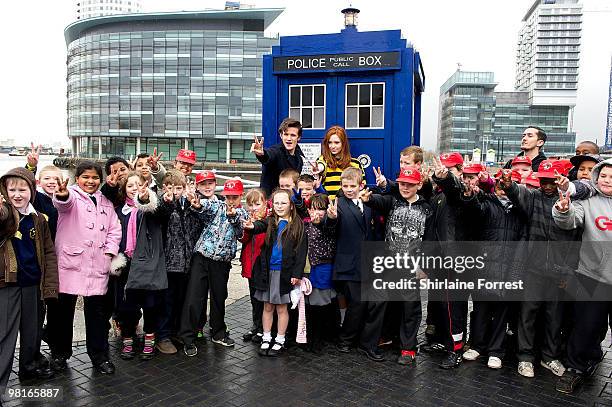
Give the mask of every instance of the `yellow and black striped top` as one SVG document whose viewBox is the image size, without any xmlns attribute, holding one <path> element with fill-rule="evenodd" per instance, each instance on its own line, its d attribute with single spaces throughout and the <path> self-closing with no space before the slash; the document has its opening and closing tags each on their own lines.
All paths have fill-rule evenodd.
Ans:
<svg viewBox="0 0 612 407">
<path fill-rule="evenodd" d="M 334 199 L 337 193 L 341 188 L 341 174 L 344 169 L 336 168 L 329 168 L 322 155 L 316 160 L 316 164 L 322 164 L 324 168 L 321 174 L 323 180 L 322 185 L 328 193 L 330 199 Z M 355 158 L 351 158 L 350 166 L 357 168 L 361 170 L 363 179 L 365 179 L 365 173 L 363 168 L 360 162 Z"/>
</svg>

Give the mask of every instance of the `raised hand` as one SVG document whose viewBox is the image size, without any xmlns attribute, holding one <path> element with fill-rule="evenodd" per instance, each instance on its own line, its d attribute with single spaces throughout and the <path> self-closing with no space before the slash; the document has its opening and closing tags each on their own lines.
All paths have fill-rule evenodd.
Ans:
<svg viewBox="0 0 612 407">
<path fill-rule="evenodd" d="M 477 194 L 480 192 L 480 188 L 476 185 L 464 184 L 466 188 L 464 192 L 464 196 L 469 197 Z"/>
<path fill-rule="evenodd" d="M 163 195 L 163 200 L 167 203 L 172 203 L 174 199 L 174 195 L 172 191 L 170 189 L 169 191 L 165 191 Z"/>
<path fill-rule="evenodd" d="M 234 217 L 236 214 L 236 209 L 233 204 L 228 204 L 230 203 L 226 204 L 226 215 L 229 217 Z"/>
<path fill-rule="evenodd" d="M 195 193 L 190 193 L 192 192 L 188 193 L 186 197 L 189 201 L 192 207 L 196 209 L 200 209 L 202 206 L 200 200 Z"/>
<path fill-rule="evenodd" d="M 141 185 L 139 183 L 138 192 L 138 197 L 141 201 L 145 202 L 149 200 L 149 190 L 148 186 L 149 184 L 150 183 L 146 182 Z"/>
<path fill-rule="evenodd" d="M 387 181 L 386 177 L 382 174 L 380 167 L 373 167 L 374 175 L 375 173 L 376 185 L 379 187 L 384 189 L 387 185 Z"/>
<path fill-rule="evenodd" d="M 568 211 L 571 203 L 570 194 L 570 192 L 568 191 L 564 193 L 561 191 L 559 191 L 559 200 L 555 203 L 555 207 L 559 212 L 564 213 Z"/>
<path fill-rule="evenodd" d="M 324 168 L 323 166 L 315 162 L 310 162 L 309 160 L 309 164 L 311 167 L 312 176 L 316 179 L 314 180 L 318 180 L 321 178 L 320 175 L 322 172 Z"/>
<path fill-rule="evenodd" d="M 151 170 L 155 172 L 159 169 L 158 163 L 162 157 L 163 156 L 163 152 L 161 152 L 158 156 L 157 152 L 157 148 L 154 148 L 153 154 L 151 155 L 147 158 L 147 162 Z"/>
<path fill-rule="evenodd" d="M 315 209 L 309 208 L 308 211 L 310 219 L 313 224 L 318 224 L 321 222 L 321 218 L 317 210 Z"/>
<path fill-rule="evenodd" d="M 250 230 L 254 229 L 254 225 L 253 220 L 250 216 L 246 219 L 243 219 L 242 221 L 243 229 L 247 229 Z"/>
<path fill-rule="evenodd" d="M 36 148 L 33 142 L 31 144 L 31 149 L 29 153 L 27 155 L 27 163 L 29 167 L 33 168 L 37 167 L 39 162 L 39 158 L 42 147 L 40 143 Z"/>
<path fill-rule="evenodd" d="M 569 189 L 569 183 L 570 183 L 569 179 L 561 174 L 556 170 L 554 172 L 556 179 L 555 183 L 556 183 L 559 190 L 565 192 Z"/>
<path fill-rule="evenodd" d="M 439 157 L 435 156 L 433 157 L 434 167 L 434 174 L 437 178 L 441 179 L 445 179 L 448 175 L 448 167 L 447 169 L 445 165 L 443 165 Z"/>
<path fill-rule="evenodd" d="M 328 218 L 332 219 L 336 219 L 338 211 L 337 213 L 338 197 L 331 202 L 330 203 L 327 209 L 327 214 Z"/>
<path fill-rule="evenodd" d="M 69 195 L 69 191 L 67 187 L 69 179 L 68 178 L 64 181 L 60 180 L 56 191 L 54 195 L 57 199 L 62 200 L 63 200 L 67 199 Z"/>
<path fill-rule="evenodd" d="M 291 198 L 292 202 L 293 202 L 296 204 L 302 201 L 301 190 L 302 189 L 298 189 L 292 188 L 293 192 L 293 196 Z"/>
<path fill-rule="evenodd" d="M 478 174 L 479 180 L 479 181 L 483 183 L 487 182 L 490 176 L 488 172 L 485 170 L 486 171 L 482 171 Z"/>
<path fill-rule="evenodd" d="M 186 182 L 186 186 L 185 190 L 187 194 L 192 194 L 197 196 L 196 191 L 197 189 L 194 181 L 189 178 L 187 178 Z"/>
<path fill-rule="evenodd" d="M 118 182 L 118 173 L 116 170 L 111 173 L 111 174 L 107 176 L 106 180 L 106 184 L 107 184 L 112 187 L 116 187 Z"/>
<path fill-rule="evenodd" d="M 512 178 L 512 170 L 508 169 L 503 169 L 501 174 L 500 181 L 502 188 L 509 188 L 512 184 L 513 183 Z"/>
<path fill-rule="evenodd" d="M 364 188 L 366 189 L 361 190 L 359 194 L 359 199 L 363 202 L 367 202 L 369 201 L 372 194 L 372 191 L 369 190 L 369 188 Z"/>
<path fill-rule="evenodd" d="M 259 156 L 263 156 L 264 154 L 263 137 L 258 137 L 256 134 L 254 137 L 254 141 L 252 144 L 250 151 L 254 153 L 255 155 Z"/>
</svg>

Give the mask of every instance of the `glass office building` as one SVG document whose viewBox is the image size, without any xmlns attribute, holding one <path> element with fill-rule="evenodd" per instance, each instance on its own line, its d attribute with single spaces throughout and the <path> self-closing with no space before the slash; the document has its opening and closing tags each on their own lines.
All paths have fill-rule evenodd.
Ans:
<svg viewBox="0 0 612 407">
<path fill-rule="evenodd" d="M 493 121 L 495 105 L 494 89 L 496 85 L 493 72 L 466 72 L 457 70 L 442 86 L 440 92 L 440 101 L 438 139 L 438 152 L 458 152 L 463 155 L 467 154 L 471 156 L 475 148 L 486 148 L 493 138 Z"/>
<path fill-rule="evenodd" d="M 529 91 L 495 92 L 496 83 L 492 72 L 472 72 L 456 71 L 440 89 L 440 105 L 438 139 L 438 152 L 456 152 L 471 156 L 475 147 L 485 151 L 489 149 L 495 150 L 495 161 L 502 162 L 519 153 L 523 130 L 531 124 L 540 127 L 548 134 L 544 148 L 545 155 L 552 156 L 572 154 L 575 147 L 576 133 L 569 131 L 570 106 L 541 106 L 530 104 Z"/>
<path fill-rule="evenodd" d="M 130 156 L 155 149 L 172 159 L 180 148 L 188 148 L 196 151 L 199 161 L 237 162 L 255 159 L 249 151 L 254 135 L 261 135 L 262 83 L 262 56 L 271 52 L 271 47 L 277 44 L 277 39 L 264 37 L 264 29 L 282 13 L 283 9 L 249 9 L 245 10 L 136 14 L 93 18 L 70 24 L 65 31 L 68 54 L 67 62 L 68 132 L 76 155 L 103 158 L 114 155 Z"/>
</svg>

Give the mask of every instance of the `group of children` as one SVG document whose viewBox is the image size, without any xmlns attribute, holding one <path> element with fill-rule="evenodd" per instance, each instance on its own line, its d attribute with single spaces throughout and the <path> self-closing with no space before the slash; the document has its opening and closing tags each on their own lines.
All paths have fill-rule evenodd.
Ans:
<svg viewBox="0 0 612 407">
<path fill-rule="evenodd" d="M 365 298 L 363 287 L 370 271 L 361 269 L 361 242 L 385 241 L 394 252 L 408 252 L 421 242 L 437 242 L 440 255 L 454 255 L 446 242 L 481 241 L 508 242 L 606 241 L 610 226 L 593 218 L 611 211 L 612 199 L 612 160 L 600 161 L 596 151 L 581 152 L 569 161 L 540 159 L 535 173 L 531 157 L 518 156 L 492 178 L 479 163 L 465 163 L 459 153 L 447 153 L 435 158 L 431 169 L 424 167 L 422 149 L 410 146 L 400 152 L 400 174 L 390 181 L 375 167 L 376 187 L 365 188 L 364 169 L 351 157 L 345 130 L 336 126 L 327 132 L 321 157 L 311 165 L 313 175 L 301 174 L 305 159 L 298 145 L 302 130 L 298 121 L 286 118 L 279 129 L 281 143 L 266 149 L 257 137 L 251 149 L 262 164 L 262 188 L 246 191 L 240 179 L 227 180 L 220 195 L 214 194 L 218 183 L 212 170 L 191 174 L 196 158 L 194 151 L 180 150 L 172 170 L 162 167 L 158 153 L 139 155 L 132 164 L 117 156 L 106 161 L 106 181 L 102 187 L 103 169 L 94 162 L 82 161 L 76 169 L 74 186 L 53 165 L 37 170 L 37 153 L 31 152 L 26 167 L 13 169 L 0 178 L 0 304 L 0 324 L 8 329 L 0 333 L 0 389 L 8 382 L 18 331 L 20 335 L 19 378 L 47 378 L 66 367 L 72 352 L 72 327 L 77 296 L 83 296 L 88 356 L 99 373 L 112 374 L 115 369 L 109 355 L 108 334 L 112 321 L 122 336 L 121 359 L 151 359 L 155 353 L 174 354 L 180 344 L 186 356 L 197 356 L 196 341 L 208 321 L 212 343 L 227 347 L 235 345 L 224 320 L 230 266 L 241 244 L 242 276 L 248 279 L 253 323 L 242 338 L 257 344 L 261 356 L 280 356 L 291 339 L 304 344 L 309 351 L 320 352 L 325 340 L 334 341 L 338 352 L 349 353 L 354 346 L 372 361 L 384 361 L 383 346 L 395 343 L 399 347 L 397 363 L 415 366 L 418 351 L 444 354 L 440 367 L 456 368 L 464 361 L 486 356 L 489 368 L 500 368 L 510 343 L 515 343 L 519 375 L 533 378 L 535 361 L 559 377 L 557 390 L 570 393 L 601 359 L 600 343 L 607 331 L 609 301 L 570 303 L 529 299 L 513 304 L 475 292 L 455 293 L 427 304 L 426 343 L 418 347 L 417 334 L 422 319 L 420 292 L 396 302 Z M 606 267 L 599 267 L 606 253 L 582 249 L 569 253 L 554 253 L 542 260 L 534 243 L 521 254 L 502 252 L 501 256 L 521 257 L 524 279 L 549 290 L 560 269 L 579 273 L 586 282 L 612 283 Z M 514 261 L 502 261 L 489 271 L 507 276 Z M 435 270 L 446 279 L 462 278 L 455 269 Z M 42 338 L 50 345 L 51 361 L 39 352 Z M 140 346 L 135 329 L 143 317 L 144 341 Z M 474 302 L 468 325 L 468 298 Z M 567 176 L 583 181 L 569 182 Z"/>
</svg>

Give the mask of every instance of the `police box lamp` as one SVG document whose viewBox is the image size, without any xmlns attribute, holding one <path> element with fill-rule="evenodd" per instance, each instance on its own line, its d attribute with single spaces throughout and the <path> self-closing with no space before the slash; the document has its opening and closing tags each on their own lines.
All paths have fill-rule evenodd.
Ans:
<svg viewBox="0 0 612 407">
<path fill-rule="evenodd" d="M 360 11 L 359 9 L 355 8 L 349 6 L 349 7 L 342 10 L 341 11 L 344 15 L 344 22 L 345 28 L 351 27 L 356 28 L 358 19 L 358 15 Z"/>
</svg>

